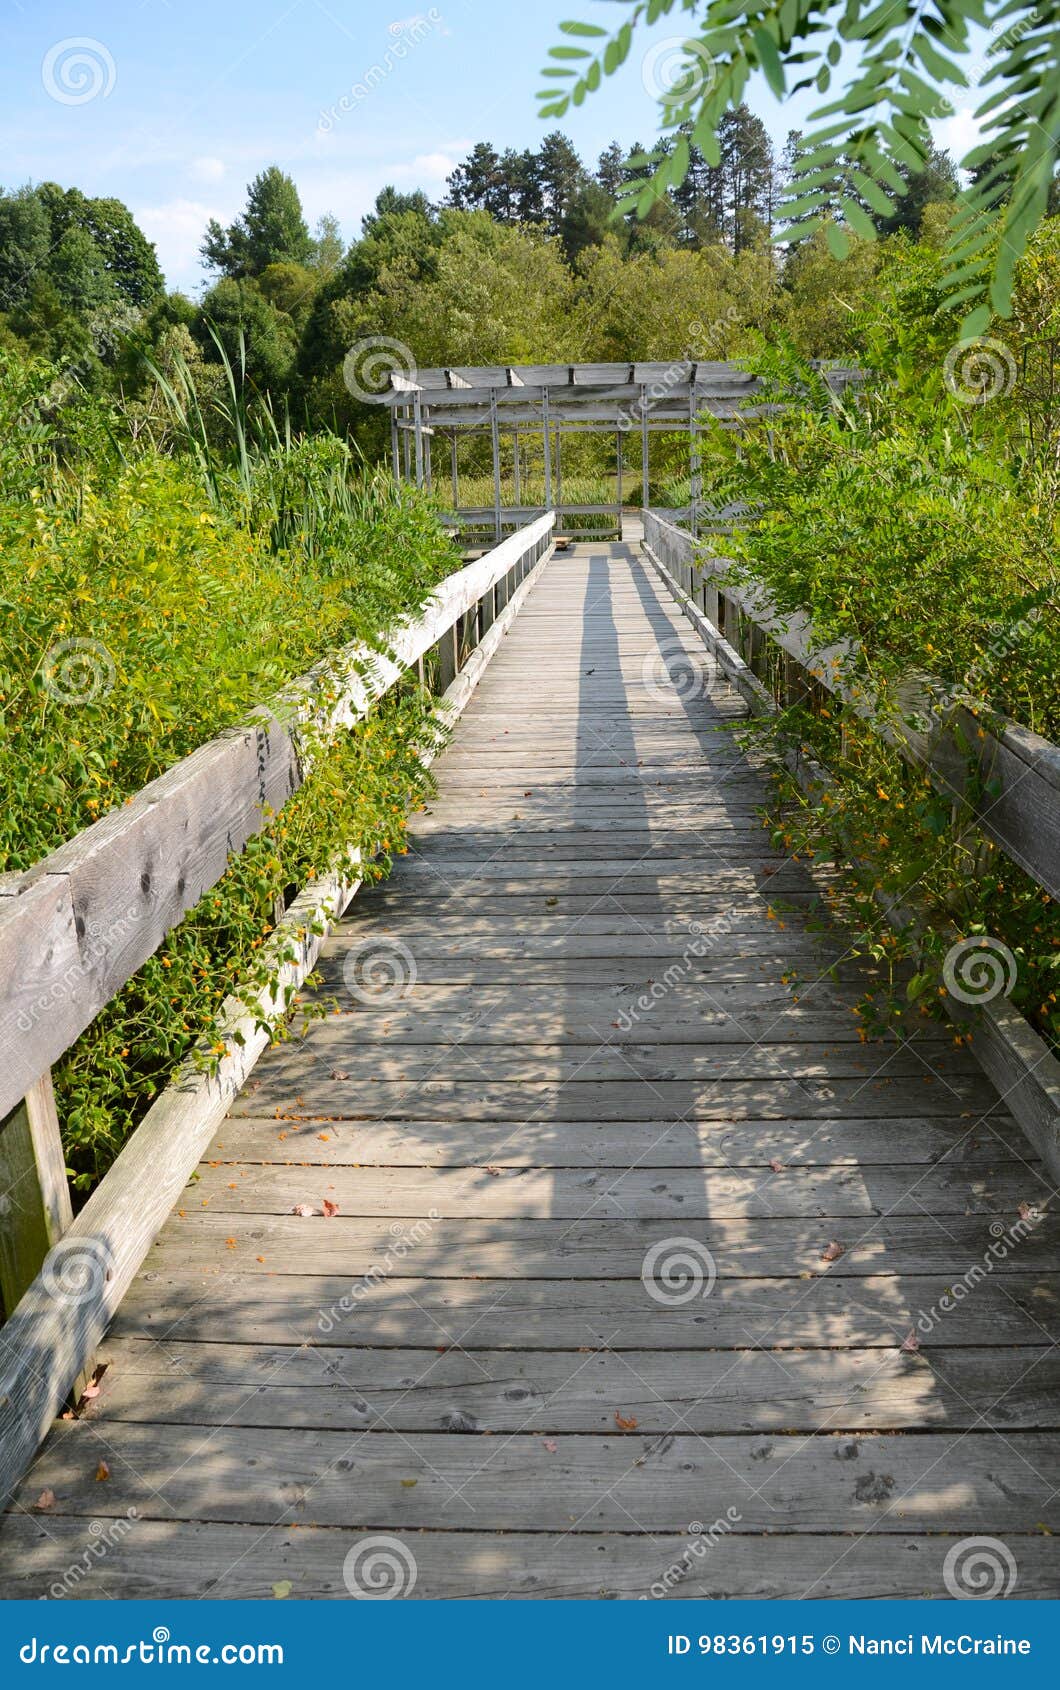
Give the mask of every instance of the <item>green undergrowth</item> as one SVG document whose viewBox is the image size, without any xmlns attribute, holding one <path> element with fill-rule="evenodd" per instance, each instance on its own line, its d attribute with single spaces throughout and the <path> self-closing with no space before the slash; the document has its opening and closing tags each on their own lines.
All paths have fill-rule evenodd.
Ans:
<svg viewBox="0 0 1060 1690">
<path fill-rule="evenodd" d="M 745 525 L 704 547 L 728 558 L 731 582 L 764 581 L 781 612 L 810 611 L 821 646 L 849 642 L 834 673 L 870 712 L 867 722 L 817 685 L 810 702 L 759 732 L 810 746 L 836 780 L 833 790 L 811 799 L 796 790 L 775 837 L 784 848 L 821 861 L 860 859 L 864 872 L 843 877 L 831 899 L 857 953 L 902 969 L 902 989 L 877 996 L 869 1023 L 898 1025 L 909 1009 L 945 1012 L 951 993 L 947 962 L 955 939 L 981 938 L 980 979 L 970 998 L 995 996 L 997 978 L 1053 1046 L 1060 1048 L 1060 918 L 1054 901 L 976 829 L 970 801 L 989 799 L 994 788 L 978 776 L 976 752 L 992 726 L 1008 716 L 1054 741 L 1060 740 L 1060 489 L 1052 413 L 1029 415 L 1034 354 L 1008 342 L 1010 324 L 974 353 L 997 388 L 986 401 L 969 401 L 971 375 L 946 348 L 954 339 L 918 269 L 912 278 L 900 271 L 863 316 L 864 358 L 874 362 L 862 386 L 837 399 L 817 374 L 784 346 L 764 350 L 752 363 L 776 408 L 735 431 L 705 430 L 703 442 L 704 500 L 715 505 L 739 497 L 751 510 Z M 951 722 L 958 697 L 978 716 L 961 742 L 970 781 L 965 800 L 938 791 L 880 737 L 895 726 Z M 892 929 L 881 911 L 903 905 L 913 917 Z M 1052 292 L 1060 300 L 1060 268 L 1053 266 Z"/>
<path fill-rule="evenodd" d="M 132 439 L 120 416 L 85 396 L 56 395 L 54 371 L 0 354 L 0 785 L 0 870 L 21 871 L 127 800 L 159 774 L 352 640 L 385 650 L 388 637 L 461 561 L 424 500 L 352 461 L 347 444 L 330 434 L 299 441 L 244 405 L 236 377 L 227 406 L 197 433 L 195 393 L 173 393 L 178 442 L 161 451 L 148 434 Z M 349 846 L 379 853 L 379 873 L 403 847 L 406 813 L 430 788 L 419 754 L 437 734 L 429 696 L 405 683 L 352 732 L 319 747 L 310 778 L 60 1062 L 54 1074 L 71 1171 L 83 1191 L 99 1177 L 161 1086 L 198 1041 L 210 1044 L 219 1005 L 242 982 L 249 1000 L 264 982 L 258 961 L 284 898 L 341 861 Z"/>
</svg>

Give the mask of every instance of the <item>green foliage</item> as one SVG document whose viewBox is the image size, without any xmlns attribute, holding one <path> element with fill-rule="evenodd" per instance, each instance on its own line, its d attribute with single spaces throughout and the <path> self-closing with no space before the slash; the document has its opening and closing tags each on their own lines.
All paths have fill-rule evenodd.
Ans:
<svg viewBox="0 0 1060 1690">
<path fill-rule="evenodd" d="M 985 722 L 1008 715 L 1055 741 L 1060 738 L 1058 414 L 1047 365 L 1038 354 L 1043 327 L 1057 323 L 1060 275 L 1057 233 L 1047 224 L 1014 274 L 1014 320 L 1029 336 L 1022 345 L 1002 323 L 978 350 L 960 347 L 956 314 L 937 308 L 942 254 L 901 239 L 874 247 L 876 270 L 851 307 L 849 345 L 874 374 L 840 399 L 783 339 L 749 359 L 778 410 L 735 431 L 708 430 L 701 445 L 705 502 L 746 501 L 750 518 L 723 542 L 735 575 L 764 580 L 782 613 L 809 609 L 822 643 L 853 642 L 841 678 L 864 699 L 876 699 L 869 721 L 833 700 L 784 714 L 780 738 L 808 742 L 838 779 L 835 790 L 815 802 L 790 792 L 794 807 L 777 829 L 787 848 L 826 860 L 860 860 L 861 876 L 845 879 L 834 893 L 834 913 L 848 922 L 857 948 L 888 964 L 914 965 L 920 978 L 932 982 L 954 932 L 998 934 L 1018 958 L 1016 1000 L 1055 1044 L 1060 1044 L 1056 996 L 1060 922 L 1053 902 L 977 832 L 970 806 L 954 806 L 883 741 L 880 731 L 910 717 L 910 679 L 928 674 L 942 683 L 942 694 L 970 700 Z M 928 930 L 889 934 L 879 907 L 916 900 L 927 907 Z M 886 1017 L 906 1008 L 904 1001 L 873 1011 Z M 925 1013 L 934 987 L 915 994 Z"/>
<path fill-rule="evenodd" d="M 845 44 L 854 46 L 858 62 L 841 92 L 817 108 L 798 152 L 787 198 L 788 238 L 801 239 L 822 227 L 836 257 L 845 256 L 850 232 L 872 240 L 879 219 L 895 227 L 896 206 L 932 163 L 930 122 L 952 111 L 946 89 L 967 87 L 971 28 L 986 28 L 991 35 L 977 116 L 987 138 L 960 162 L 973 173 L 947 255 L 945 286 L 949 306 L 966 308 L 965 336 L 981 334 L 993 312 L 1008 316 L 1015 265 L 1047 210 L 1060 142 L 1060 38 L 1055 7 L 1026 0 L 780 0 L 764 5 L 752 0 L 623 0 L 623 21 L 612 34 L 597 24 L 563 23 L 564 43 L 552 49 L 540 106 L 545 117 L 563 116 L 630 58 L 637 30 L 679 10 L 694 17 L 681 66 L 659 95 L 662 129 L 690 132 L 656 160 L 644 160 L 651 171 L 630 188 L 626 203 L 641 215 L 684 180 L 694 143 L 712 166 L 721 162 L 720 135 L 726 113 L 740 104 L 751 77 L 760 73 L 776 97 L 808 87 L 827 97 Z M 1000 239 L 993 224 L 1001 205 Z"/>
<path fill-rule="evenodd" d="M 242 216 L 225 230 L 215 219 L 210 221 L 202 248 L 202 255 L 207 264 L 232 279 L 259 275 L 270 265 L 280 263 L 307 264 L 313 255 L 314 246 L 304 219 L 300 198 L 293 180 L 276 166 L 269 166 L 248 185 L 246 209 Z"/>
<path fill-rule="evenodd" d="M 297 440 L 268 427 L 244 395 L 234 370 L 227 402 L 214 404 L 215 423 L 228 422 L 229 441 L 192 435 L 212 401 L 188 387 L 172 398 L 185 406 L 167 452 L 156 451 L 146 430 L 134 447 L 119 416 L 82 395 L 67 402 L 58 425 L 50 406 L 56 371 L 0 352 L 0 540 L 6 561 L 0 618 L 0 870 L 24 868 L 124 801 L 167 768 L 352 639 L 377 646 L 459 561 L 424 504 L 383 477 L 355 476 L 348 446 L 331 436 Z M 426 700 L 410 691 L 381 708 L 353 735 L 320 747 L 313 777 L 80 1040 L 56 1072 L 70 1161 L 82 1183 L 95 1178 L 177 1062 L 210 1027 L 223 996 L 255 980 L 254 965 L 284 893 L 335 865 L 350 845 L 389 856 L 401 847 L 407 802 L 427 790 L 415 749 L 433 738 Z"/>
</svg>

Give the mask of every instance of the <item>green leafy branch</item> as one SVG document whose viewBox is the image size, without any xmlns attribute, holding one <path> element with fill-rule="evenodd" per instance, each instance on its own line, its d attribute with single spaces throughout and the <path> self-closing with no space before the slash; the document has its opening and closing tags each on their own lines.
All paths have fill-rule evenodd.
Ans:
<svg viewBox="0 0 1060 1690">
<path fill-rule="evenodd" d="M 967 88 L 972 26 L 991 31 L 981 86 L 989 92 L 975 114 L 986 138 L 959 163 L 973 178 L 962 195 L 941 286 L 948 307 L 968 306 L 964 333 L 981 334 L 993 312 L 1009 314 L 1014 267 L 1046 210 L 1060 142 L 1060 4 L 1055 0 L 781 0 L 765 6 L 746 0 L 617 0 L 627 14 L 617 30 L 568 21 L 543 73 L 550 83 L 540 94 L 542 116 L 561 117 L 628 61 L 637 31 L 679 11 L 694 19 L 671 83 L 659 90 L 660 128 L 674 136 L 673 145 L 628 161 L 639 174 L 619 203 L 619 213 L 643 216 L 686 177 L 694 145 L 712 166 L 720 163 L 719 126 L 727 110 L 739 105 L 751 76 L 760 72 L 777 98 L 810 87 L 827 96 L 847 46 L 858 54 L 855 67 L 839 94 L 814 111 L 780 207 L 783 240 L 803 240 L 822 227 L 837 258 L 846 255 L 849 230 L 870 241 L 877 233 L 873 215 L 887 217 L 931 152 L 930 123 L 953 112 L 946 88 Z"/>
</svg>

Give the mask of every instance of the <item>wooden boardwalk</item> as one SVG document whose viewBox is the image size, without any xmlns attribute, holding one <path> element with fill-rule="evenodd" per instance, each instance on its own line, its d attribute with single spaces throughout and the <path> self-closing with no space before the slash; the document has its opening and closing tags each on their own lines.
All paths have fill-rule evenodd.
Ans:
<svg viewBox="0 0 1060 1690">
<path fill-rule="evenodd" d="M 963 1575 L 964 1538 L 996 1538 L 988 1563 L 1015 1596 L 1056 1594 L 1059 1255 L 1054 1227 L 1032 1214 L 1051 1195 L 1022 1137 L 968 1056 L 935 1027 L 905 1045 L 862 1045 L 852 1010 L 866 976 L 817 920 L 810 877 L 771 848 L 758 816 L 765 780 L 730 731 L 743 711 L 650 569 L 630 546 L 583 546 L 549 562 L 438 764 L 439 796 L 415 827 L 415 846 L 385 885 L 360 894 L 323 956 L 323 988 L 339 1011 L 264 1057 L 142 1269 L 102 1350 L 102 1387 L 78 1418 L 58 1423 L 0 1529 L 0 1583 L 7 1595 L 334 1597 L 402 1591 L 417 1597 L 944 1596 Z"/>
</svg>

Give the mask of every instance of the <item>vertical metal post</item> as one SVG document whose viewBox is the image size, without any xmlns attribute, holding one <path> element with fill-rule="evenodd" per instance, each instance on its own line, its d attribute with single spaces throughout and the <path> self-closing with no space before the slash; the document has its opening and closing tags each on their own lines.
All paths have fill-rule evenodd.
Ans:
<svg viewBox="0 0 1060 1690">
<path fill-rule="evenodd" d="M 513 430 L 514 492 L 514 502 L 517 507 L 521 505 L 521 484 L 519 431 L 517 425 Z"/>
<path fill-rule="evenodd" d="M 646 384 L 641 384 L 641 460 L 642 482 L 642 505 L 646 510 L 649 505 L 649 437 L 647 411 Z"/>
<path fill-rule="evenodd" d="M 413 404 L 415 448 L 415 470 L 417 487 L 422 489 L 424 484 L 424 467 L 421 400 L 418 390 L 414 395 Z"/>
<path fill-rule="evenodd" d="M 542 414 L 545 486 L 545 502 L 546 510 L 552 507 L 552 494 L 549 407 L 548 390 L 546 386 L 543 390 L 542 399 Z"/>
<path fill-rule="evenodd" d="M 493 475 L 493 495 L 495 540 L 499 543 L 501 536 L 501 491 L 500 468 L 499 435 L 496 392 L 491 389 L 490 396 L 490 417 Z"/>
<path fill-rule="evenodd" d="M 430 426 L 430 413 L 428 408 L 424 418 L 425 425 L 424 442 L 425 482 L 428 493 L 432 491 L 432 432 Z"/>
<path fill-rule="evenodd" d="M 454 428 L 450 437 L 450 459 L 452 494 L 453 509 L 454 515 L 458 512 L 459 504 L 459 490 L 457 448 L 457 432 Z"/>
<path fill-rule="evenodd" d="M 555 465 L 556 499 L 557 512 L 562 503 L 562 472 L 561 449 L 562 425 L 557 423 L 555 441 Z"/>
<path fill-rule="evenodd" d="M 403 409 L 403 419 L 404 426 L 401 431 L 402 435 L 404 470 L 404 478 L 407 482 L 411 479 L 410 460 L 410 431 L 408 427 L 410 412 L 406 405 Z"/>
<path fill-rule="evenodd" d="M 391 444 L 393 475 L 395 481 L 400 481 L 401 477 L 399 434 L 397 423 L 397 413 L 396 406 L 391 406 L 390 416 L 391 434 Z"/>
<path fill-rule="evenodd" d="M 617 485 L 617 503 L 619 507 L 620 519 L 623 500 L 623 432 L 620 427 L 616 432 Z"/>
<path fill-rule="evenodd" d="M 694 538 L 698 535 L 698 507 L 700 496 L 700 461 L 698 445 L 698 431 L 696 413 L 694 369 L 689 399 L 690 457 L 690 496 L 689 529 Z"/>
</svg>

